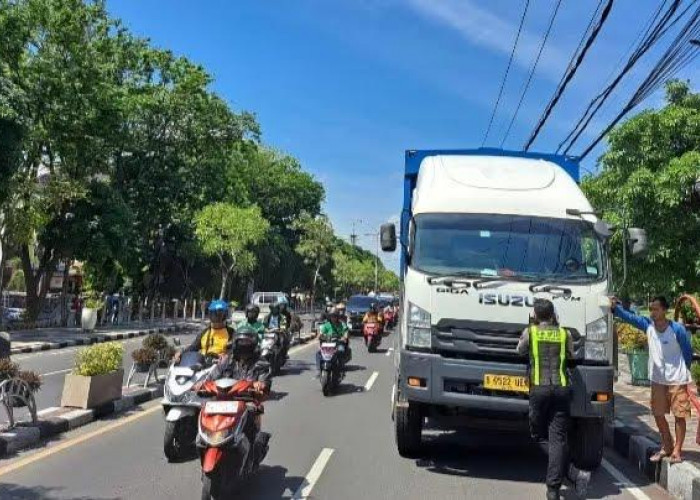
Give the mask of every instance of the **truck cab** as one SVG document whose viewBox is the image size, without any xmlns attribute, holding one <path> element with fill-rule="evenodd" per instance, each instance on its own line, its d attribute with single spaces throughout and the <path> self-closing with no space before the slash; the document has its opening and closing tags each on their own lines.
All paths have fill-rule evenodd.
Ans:
<svg viewBox="0 0 700 500">
<path fill-rule="evenodd" d="M 395 351 L 396 377 L 392 398 L 398 452 L 410 457 L 420 450 L 422 429 L 426 418 L 455 422 L 473 417 L 487 418 L 494 425 L 528 421 L 528 359 L 515 351 L 520 335 L 530 322 L 535 297 L 552 299 L 561 325 L 574 337 L 574 359 L 568 364 L 572 390 L 571 413 L 574 422 L 571 446 L 574 459 L 582 468 L 594 469 L 602 459 L 604 420 L 613 414 L 614 349 L 609 301 L 611 274 L 608 253 L 609 226 L 599 219 L 577 183 L 579 179 L 579 165 L 570 158 L 551 155 L 481 149 L 475 150 L 407 151 L 400 237 L 402 287 L 400 333 Z M 396 247 L 396 229 L 388 223 L 381 230 L 382 248 L 389 250 Z"/>
</svg>

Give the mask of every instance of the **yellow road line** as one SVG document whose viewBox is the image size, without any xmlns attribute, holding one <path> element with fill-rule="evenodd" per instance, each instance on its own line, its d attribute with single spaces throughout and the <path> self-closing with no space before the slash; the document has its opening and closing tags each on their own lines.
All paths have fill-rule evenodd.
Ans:
<svg viewBox="0 0 700 500">
<path fill-rule="evenodd" d="M 78 445 L 90 439 L 107 433 L 145 417 L 157 411 L 161 410 L 162 406 L 158 404 L 153 407 L 131 416 L 70 440 L 65 441 L 27 457 L 16 461 L 4 467 L 0 468 L 0 477 L 49 457 L 55 454 Z M 316 344 L 313 341 L 306 344 L 289 350 L 290 354 L 304 350 Z"/>
<path fill-rule="evenodd" d="M 7 466 L 0 468 L 0 477 L 32 464 L 38 461 L 49 457 L 60 452 L 78 445 L 90 439 L 112 431 L 133 422 L 145 417 L 157 411 L 162 411 L 162 406 L 159 404 L 142 412 L 135 414 L 124 419 L 113 423 L 96 430 L 67 441 L 65 441 L 25 458 L 16 461 Z"/>
</svg>

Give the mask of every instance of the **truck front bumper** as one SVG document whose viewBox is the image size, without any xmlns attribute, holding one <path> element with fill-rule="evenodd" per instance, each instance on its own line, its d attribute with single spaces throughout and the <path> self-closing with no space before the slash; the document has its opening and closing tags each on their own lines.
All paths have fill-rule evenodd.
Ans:
<svg viewBox="0 0 700 500">
<path fill-rule="evenodd" d="M 500 393 L 483 389 L 484 374 L 527 376 L 527 367 L 522 364 L 448 358 L 435 354 L 413 352 L 402 349 L 400 355 L 398 387 L 402 399 L 432 405 L 509 414 L 528 414 L 529 401 L 526 394 Z M 572 390 L 571 413 L 572 417 L 598 417 L 607 418 L 613 414 L 613 368 L 609 366 L 592 366 L 578 365 L 571 372 L 571 384 Z M 407 381 L 409 377 L 415 377 L 424 381 L 424 387 L 408 386 Z M 608 401 L 598 403 L 596 396 L 600 393 L 609 394 Z"/>
</svg>

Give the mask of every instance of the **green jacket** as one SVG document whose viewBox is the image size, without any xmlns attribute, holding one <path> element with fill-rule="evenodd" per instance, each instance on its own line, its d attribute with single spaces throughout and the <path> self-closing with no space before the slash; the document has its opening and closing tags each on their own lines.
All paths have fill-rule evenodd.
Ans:
<svg viewBox="0 0 700 500">
<path fill-rule="evenodd" d="M 330 321 L 325 321 L 327 322 L 323 323 L 320 329 L 320 335 L 334 339 L 339 339 L 345 336 L 348 332 L 348 328 L 345 323 L 341 322 L 337 325 L 333 325 Z"/>
</svg>

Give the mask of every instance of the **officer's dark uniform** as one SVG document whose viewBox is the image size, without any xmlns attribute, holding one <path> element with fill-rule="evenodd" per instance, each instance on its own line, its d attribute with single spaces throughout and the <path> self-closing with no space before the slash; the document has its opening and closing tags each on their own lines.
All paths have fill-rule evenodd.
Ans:
<svg viewBox="0 0 700 500">
<path fill-rule="evenodd" d="M 530 430 L 534 438 L 540 440 L 548 440 L 549 458 L 546 480 L 548 491 L 558 491 L 561 487 L 564 469 L 568 462 L 567 437 L 569 425 L 569 411 L 571 395 L 569 380 L 566 368 L 566 359 L 573 356 L 573 345 L 570 333 L 565 328 L 543 322 L 538 325 L 532 325 L 523 332 L 517 350 L 522 354 L 529 354 L 529 376 L 530 380 L 529 409 Z"/>
</svg>

